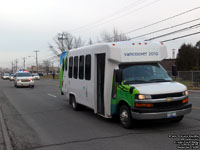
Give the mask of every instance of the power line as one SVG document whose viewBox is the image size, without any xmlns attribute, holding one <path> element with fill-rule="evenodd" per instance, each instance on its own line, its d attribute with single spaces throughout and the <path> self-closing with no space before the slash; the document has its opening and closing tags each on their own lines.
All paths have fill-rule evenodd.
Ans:
<svg viewBox="0 0 200 150">
<path fill-rule="evenodd" d="M 130 14 L 130 11 L 124 14 L 119 15 L 121 16 L 116 16 L 116 13 L 115 16 L 117 17 L 111 17 L 113 16 L 109 17 L 112 19 L 103 19 L 105 20 L 102 19 L 99 21 L 90 25 L 89 23 L 87 26 L 84 26 L 84 28 L 88 28 L 87 27 L 90 28 L 86 31 L 93 29 L 91 28 L 94 28 L 101 25 L 109 22 L 120 18 Z M 132 13 L 134 10 L 134 13 L 141 10 L 142 9 L 151 5 L 159 1 L 162 1 L 160 0 L 154 0 L 154 1 L 147 4 L 143 6 L 138 8 L 131 11 Z M 138 5 L 133 5 L 136 6 Z M 125 11 L 127 11 L 126 9 Z M 94 27 L 91 27 L 92 26 Z"/>
<path fill-rule="evenodd" d="M 120 9 L 109 15 L 98 20 L 93 22 L 79 27 L 75 29 L 72 29 L 71 32 L 78 31 L 82 29 L 83 28 L 88 28 L 86 27 L 90 26 L 103 22 L 103 21 L 113 17 L 114 16 L 116 16 L 116 14 L 123 13 L 123 11 L 126 11 L 132 8 L 133 7 L 137 6 L 137 5 L 141 3 L 138 3 L 142 1 L 141 0 L 137 0 L 133 2 Z M 143 0 L 142 3 L 146 1 L 147 0 Z"/>
<path fill-rule="evenodd" d="M 195 28 L 199 28 L 200 26 L 200 24 L 195 24 L 197 25 L 194 25 L 181 29 L 171 32 L 161 35 L 151 38 L 150 38 L 144 41 L 149 41 L 160 38 L 174 34 L 185 31 L 190 30 Z"/>
<path fill-rule="evenodd" d="M 182 36 L 170 39 L 162 41 L 160 42 L 167 42 L 175 40 L 186 37 L 191 36 L 198 34 L 200 34 L 200 32 L 194 32 L 196 33 L 189 34 Z"/>
<path fill-rule="evenodd" d="M 178 14 L 164 19 L 153 23 L 139 28 L 126 32 L 120 35 L 130 34 L 128 33 L 130 33 L 141 30 L 154 25 L 158 24 L 163 22 L 177 17 L 188 13 L 198 9 L 200 9 L 200 6 L 196 7 L 192 9 L 188 10 Z"/>
<path fill-rule="evenodd" d="M 154 1 L 149 3 L 141 7 L 134 10 L 133 9 L 134 13 L 141 10 L 142 9 L 154 4 L 162 0 L 156 0 Z M 98 24 L 95 26 L 93 28 L 98 26 L 112 21 L 120 18 L 126 16 L 130 14 L 130 12 L 128 12 L 124 14 L 115 18 L 105 21 L 103 22 L 105 23 L 99 24 Z"/>
<path fill-rule="evenodd" d="M 153 34 L 159 32 L 174 28 L 179 26 L 187 24 L 193 22 L 200 20 L 200 18 L 199 18 L 189 21 L 179 24 L 165 28 L 151 32 L 141 35 L 135 37 L 129 38 L 129 40 L 138 38 Z"/>
</svg>

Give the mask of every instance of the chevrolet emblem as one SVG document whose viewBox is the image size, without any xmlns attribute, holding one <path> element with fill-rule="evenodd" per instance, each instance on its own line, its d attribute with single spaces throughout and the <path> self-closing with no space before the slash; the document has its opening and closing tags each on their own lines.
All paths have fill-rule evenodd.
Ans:
<svg viewBox="0 0 200 150">
<path fill-rule="evenodd" d="M 167 97 L 166 100 L 167 102 L 171 102 L 172 100 L 172 98 L 171 97 Z"/>
</svg>

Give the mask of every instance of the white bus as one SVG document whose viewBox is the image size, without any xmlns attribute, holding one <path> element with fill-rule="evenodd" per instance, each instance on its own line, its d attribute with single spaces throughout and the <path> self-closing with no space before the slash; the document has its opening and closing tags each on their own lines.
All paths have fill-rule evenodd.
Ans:
<svg viewBox="0 0 200 150">
<path fill-rule="evenodd" d="M 94 113 L 98 114 L 106 118 L 111 118 L 115 116 L 118 116 L 123 127 L 130 128 L 133 123 L 133 119 L 141 120 L 145 119 L 157 119 L 172 118 L 172 120 L 178 122 L 187 114 L 191 111 L 191 105 L 188 101 L 188 92 L 186 86 L 172 80 L 164 69 L 159 63 L 162 60 L 167 57 L 167 51 L 165 46 L 161 43 L 142 42 L 134 41 L 127 41 L 123 42 L 120 42 L 97 44 L 76 49 L 70 50 L 61 61 L 63 62 L 62 66 L 63 70 L 61 92 L 65 94 L 74 110 L 78 110 L 81 104 L 94 110 Z"/>
</svg>

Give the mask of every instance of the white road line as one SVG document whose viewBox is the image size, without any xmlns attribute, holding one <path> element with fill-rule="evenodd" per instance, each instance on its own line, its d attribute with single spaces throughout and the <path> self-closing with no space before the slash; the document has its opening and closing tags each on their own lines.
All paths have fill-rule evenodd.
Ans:
<svg viewBox="0 0 200 150">
<path fill-rule="evenodd" d="M 3 135 L 4 141 L 5 142 L 6 150 L 13 150 L 13 149 L 10 138 L 9 139 L 9 134 L 7 130 L 5 121 L 4 120 L 3 113 L 1 107 L 0 108 L 0 122 Z"/>
<path fill-rule="evenodd" d="M 56 98 L 58 96 L 51 94 L 47 94 L 50 96 Z"/>
<path fill-rule="evenodd" d="M 200 107 L 191 107 L 194 109 L 200 109 Z"/>
</svg>

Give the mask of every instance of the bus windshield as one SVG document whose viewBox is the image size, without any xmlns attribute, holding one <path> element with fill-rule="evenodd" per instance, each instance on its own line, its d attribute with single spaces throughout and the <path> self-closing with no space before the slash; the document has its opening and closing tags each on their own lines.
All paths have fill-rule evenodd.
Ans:
<svg viewBox="0 0 200 150">
<path fill-rule="evenodd" d="M 123 79 L 124 83 L 127 84 L 135 84 L 146 83 L 163 82 L 171 82 L 172 80 L 167 73 L 163 67 L 158 63 L 151 63 L 147 64 L 125 64 L 119 65 L 119 68 L 122 69 Z"/>
</svg>

